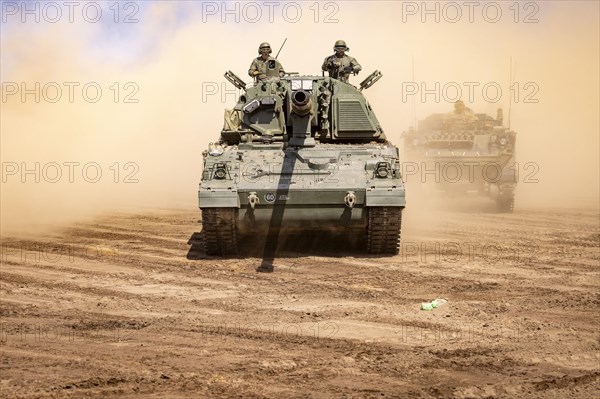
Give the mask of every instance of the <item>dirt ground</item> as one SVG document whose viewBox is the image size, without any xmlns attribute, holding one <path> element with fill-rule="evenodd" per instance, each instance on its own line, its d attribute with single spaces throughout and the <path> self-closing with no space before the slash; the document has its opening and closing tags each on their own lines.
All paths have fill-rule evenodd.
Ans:
<svg viewBox="0 0 600 399">
<path fill-rule="evenodd" d="M 289 236 L 281 239 L 273 273 L 259 273 L 262 243 L 257 240 L 244 242 L 245 257 L 220 259 L 204 255 L 199 211 L 159 210 L 137 214 L 110 214 L 33 238 L 2 237 L 0 397 L 81 398 L 89 397 L 168 398 L 206 397 L 325 398 L 451 397 L 456 398 L 594 398 L 600 393 L 600 320 L 598 211 L 594 209 L 516 209 L 514 214 L 499 214 L 472 207 L 441 212 L 405 210 L 401 254 L 392 258 L 362 255 L 361 244 L 342 236 Z M 448 303 L 432 311 L 420 311 L 420 304 L 435 298 L 448 298 Z"/>
</svg>

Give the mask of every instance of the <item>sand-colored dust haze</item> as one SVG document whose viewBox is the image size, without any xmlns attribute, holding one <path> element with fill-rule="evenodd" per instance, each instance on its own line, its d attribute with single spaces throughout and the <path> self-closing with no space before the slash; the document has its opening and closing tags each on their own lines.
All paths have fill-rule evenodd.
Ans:
<svg viewBox="0 0 600 399">
<path fill-rule="evenodd" d="M 435 82 L 498 82 L 506 91 L 498 103 L 485 102 L 479 90 L 470 106 L 475 111 L 494 115 L 499 106 L 508 112 L 509 61 L 516 63 L 515 82 L 538 84 L 537 103 L 512 103 L 511 127 L 518 132 L 517 155 L 519 163 L 532 162 L 539 164 L 538 183 L 518 185 L 516 206 L 574 206 L 598 202 L 599 182 L 599 61 L 598 2 L 556 2 L 540 4 L 537 24 L 515 24 L 508 16 L 495 25 L 478 19 L 475 23 L 421 23 L 417 16 L 402 24 L 400 2 L 341 2 L 334 24 L 315 23 L 309 15 L 293 25 L 276 17 L 274 23 L 223 23 L 212 19 L 205 22 L 198 8 L 189 3 L 152 2 L 134 27 L 137 40 L 121 40 L 117 34 L 102 37 L 103 24 L 6 24 L 2 28 L 2 82 L 42 82 L 97 82 L 103 88 L 103 99 L 93 104 L 83 100 L 79 89 L 72 104 L 64 99 L 56 103 L 21 101 L 18 94 L 1 103 L 1 162 L 36 164 L 78 162 L 82 165 L 93 161 L 102 166 L 103 178 L 97 183 L 86 182 L 77 168 L 73 184 L 64 176 L 58 183 L 36 182 L 30 174 L 24 183 L 18 174 L 2 183 L 1 201 L 2 233 L 43 224 L 60 224 L 109 210 L 123 210 L 141 206 L 164 207 L 196 207 L 197 186 L 201 170 L 201 154 L 209 142 L 217 139 L 222 123 L 223 109 L 234 105 L 237 96 L 221 75 L 230 68 L 244 79 L 259 42 L 267 40 L 277 49 L 285 37 L 289 39 L 279 58 L 287 70 L 315 74 L 337 38 L 345 38 L 364 71 L 352 80 L 355 84 L 376 68 L 382 71 L 385 77 L 366 93 L 389 138 L 400 146 L 402 131 L 432 112 L 448 112 L 453 105 L 443 99 L 436 103 L 432 96 L 415 102 L 402 100 L 403 81 L 427 82 L 432 88 Z M 123 103 L 123 84 L 133 81 L 139 88 L 138 103 Z M 221 94 L 206 96 L 202 89 L 213 83 L 230 91 L 222 102 Z M 126 162 L 137 164 L 136 183 L 124 183 Z M 120 102 L 114 103 L 110 88 L 116 81 L 121 85 Z M 118 161 L 121 172 L 116 183 L 111 168 Z M 183 7 L 187 17 L 183 22 L 176 17 Z"/>
</svg>

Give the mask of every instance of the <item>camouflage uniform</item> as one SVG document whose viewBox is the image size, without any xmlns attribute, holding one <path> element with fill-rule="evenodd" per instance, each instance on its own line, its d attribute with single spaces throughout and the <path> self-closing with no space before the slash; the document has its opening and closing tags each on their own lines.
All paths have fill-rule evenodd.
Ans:
<svg viewBox="0 0 600 399">
<path fill-rule="evenodd" d="M 248 73 L 251 77 L 255 77 L 254 71 L 260 72 L 256 77 L 258 81 L 263 82 L 276 79 L 282 77 L 285 73 L 285 72 L 281 64 L 276 58 L 270 56 L 265 61 L 261 55 L 253 60 L 249 69 Z"/>
<path fill-rule="evenodd" d="M 355 58 L 352 57 L 345 54 L 341 57 L 338 57 L 335 53 L 333 55 L 326 57 L 323 63 L 322 68 L 323 71 L 328 71 L 330 77 L 337 79 L 347 84 L 350 73 L 356 73 L 362 70 L 362 68 Z M 345 68 L 352 67 L 352 71 L 346 71 Z"/>
</svg>

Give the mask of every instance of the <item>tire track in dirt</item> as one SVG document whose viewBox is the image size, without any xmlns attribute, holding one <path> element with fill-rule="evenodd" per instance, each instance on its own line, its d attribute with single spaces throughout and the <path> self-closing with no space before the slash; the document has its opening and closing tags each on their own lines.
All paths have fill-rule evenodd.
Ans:
<svg viewBox="0 0 600 399">
<path fill-rule="evenodd" d="M 201 227 L 196 212 L 164 211 L 142 215 L 113 214 L 33 239 L 3 237 L 0 276 L 0 313 L 1 389 L 10 397 L 234 397 L 306 397 L 307 392 L 318 392 L 323 397 L 592 397 L 600 388 L 597 323 L 599 242 L 596 211 L 520 210 L 513 215 L 444 212 L 429 216 L 436 222 L 415 224 L 409 217 L 402 244 L 497 244 L 508 253 L 500 258 L 468 256 L 456 261 L 432 246 L 391 257 L 363 256 L 360 244 L 345 237 L 283 237 L 272 274 L 255 273 L 262 257 L 252 251 L 259 246 L 254 238 L 243 243 L 247 256 L 223 259 L 207 257 L 203 252 Z M 447 296 L 449 303 L 431 312 L 419 311 L 420 302 Z M 527 254 L 508 252 L 514 246 L 534 243 L 540 250 Z"/>
</svg>

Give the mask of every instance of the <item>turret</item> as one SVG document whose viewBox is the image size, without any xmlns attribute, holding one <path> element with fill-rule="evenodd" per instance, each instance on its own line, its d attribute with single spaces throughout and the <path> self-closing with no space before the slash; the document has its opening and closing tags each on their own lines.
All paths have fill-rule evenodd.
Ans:
<svg viewBox="0 0 600 399">
<path fill-rule="evenodd" d="M 361 83 L 359 89 L 333 78 L 316 76 L 290 76 L 246 87 L 245 83 L 231 72 L 226 73 L 226 78 L 238 88 L 245 90 L 232 110 L 226 110 L 224 127 L 221 136 L 223 141 L 232 144 L 251 141 L 274 142 L 282 141 L 293 147 L 312 147 L 317 142 L 329 142 L 360 143 L 374 141 L 386 141 L 385 135 L 371 107 L 361 91 L 375 83 L 382 75 L 377 70 Z"/>
</svg>

